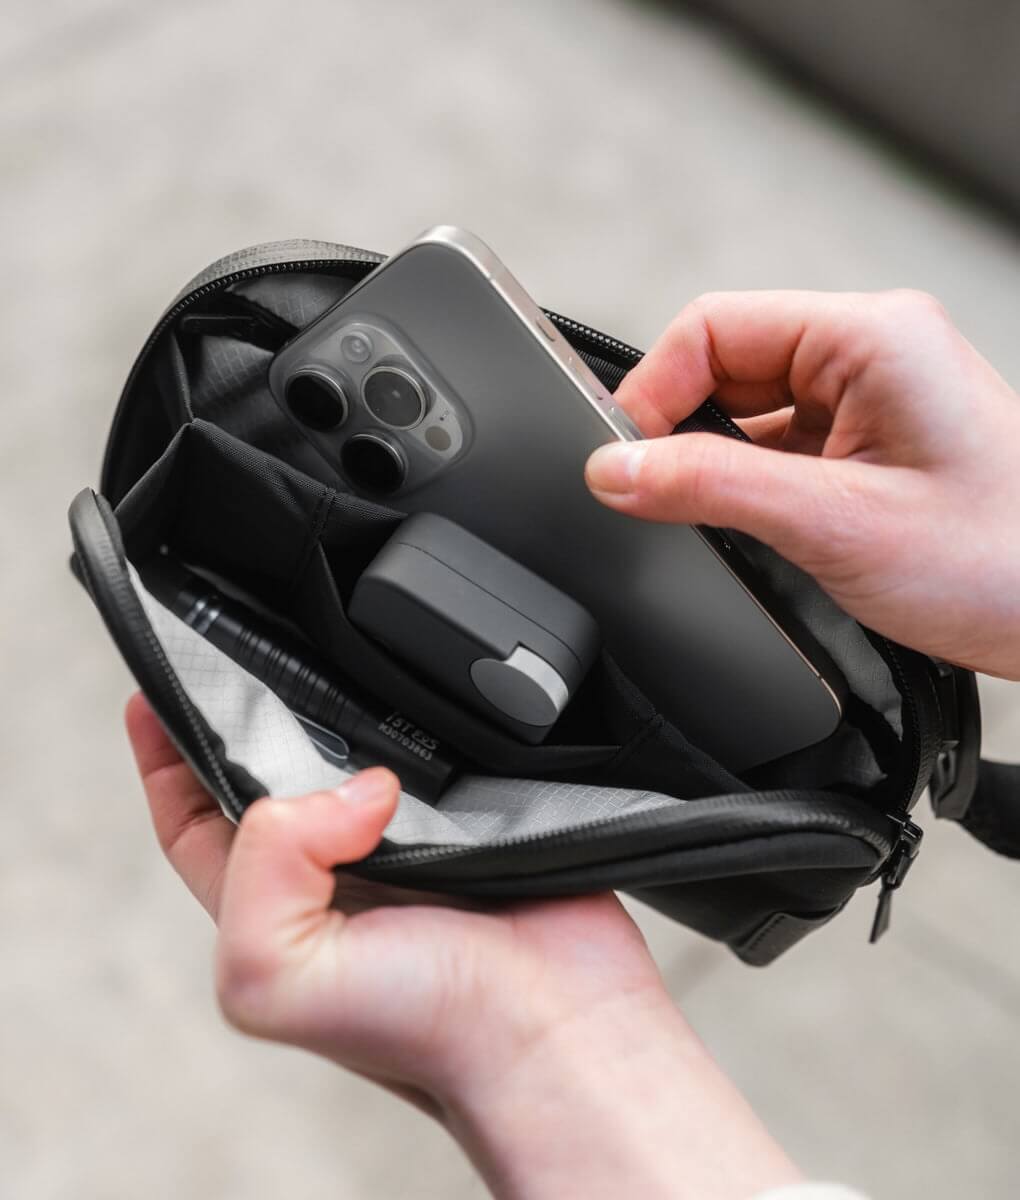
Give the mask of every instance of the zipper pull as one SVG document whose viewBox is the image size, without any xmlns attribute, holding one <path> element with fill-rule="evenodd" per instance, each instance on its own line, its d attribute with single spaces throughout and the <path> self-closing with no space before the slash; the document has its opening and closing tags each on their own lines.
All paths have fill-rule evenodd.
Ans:
<svg viewBox="0 0 1020 1200">
<path fill-rule="evenodd" d="M 918 854 L 924 831 L 908 818 L 892 818 L 900 825 L 900 833 L 881 877 L 882 883 L 869 941 L 874 945 L 886 931 L 890 923 L 893 894 L 901 885 Z"/>
</svg>

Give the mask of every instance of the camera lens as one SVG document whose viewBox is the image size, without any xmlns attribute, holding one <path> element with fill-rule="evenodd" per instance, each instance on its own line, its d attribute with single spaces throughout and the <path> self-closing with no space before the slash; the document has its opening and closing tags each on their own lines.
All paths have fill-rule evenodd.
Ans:
<svg viewBox="0 0 1020 1200">
<path fill-rule="evenodd" d="M 306 370 L 294 374 L 285 384 L 285 399 L 290 410 L 299 421 L 316 430 L 327 431 L 335 428 L 343 423 L 348 413 L 347 397 L 340 383 L 323 373 L 311 370 Z"/>
<path fill-rule="evenodd" d="M 395 492 L 403 483 L 406 473 L 405 461 L 399 450 L 381 437 L 373 434 L 358 434 L 347 440 L 341 451 L 341 460 L 345 473 L 353 484 L 367 491 L 383 494 Z"/>
<path fill-rule="evenodd" d="M 362 387 L 365 404 L 376 419 L 389 426 L 400 429 L 408 429 L 419 423 L 425 415 L 427 405 L 424 392 L 420 384 L 407 372 L 397 367 L 382 366 L 374 369 L 366 375 Z"/>
</svg>

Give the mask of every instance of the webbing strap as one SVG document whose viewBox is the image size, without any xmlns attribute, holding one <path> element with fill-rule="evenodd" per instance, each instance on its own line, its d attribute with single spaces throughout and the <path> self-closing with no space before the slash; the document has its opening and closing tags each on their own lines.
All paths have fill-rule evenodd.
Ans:
<svg viewBox="0 0 1020 1200">
<path fill-rule="evenodd" d="M 994 851 L 1011 858 L 1020 858 L 1020 764 L 1004 763 L 980 760 L 977 787 L 967 810 L 960 819 L 960 824 L 980 841 Z"/>
</svg>

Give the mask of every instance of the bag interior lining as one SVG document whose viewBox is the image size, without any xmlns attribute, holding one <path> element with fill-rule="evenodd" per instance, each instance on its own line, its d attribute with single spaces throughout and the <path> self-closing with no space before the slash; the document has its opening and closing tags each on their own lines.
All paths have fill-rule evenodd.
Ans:
<svg viewBox="0 0 1020 1200">
<path fill-rule="evenodd" d="M 191 702 L 222 738 L 227 756 L 261 782 L 271 796 L 295 796 L 309 791 L 337 788 L 355 772 L 325 761 L 293 715 L 275 693 L 175 615 L 148 592 L 133 567 L 130 578 L 152 628 Z M 486 846 L 502 840 L 552 834 L 578 828 L 614 816 L 682 805 L 687 802 L 653 791 L 467 774 L 456 779 L 434 807 L 403 790 L 397 810 L 385 832 L 385 842 L 400 846 Z"/>
</svg>

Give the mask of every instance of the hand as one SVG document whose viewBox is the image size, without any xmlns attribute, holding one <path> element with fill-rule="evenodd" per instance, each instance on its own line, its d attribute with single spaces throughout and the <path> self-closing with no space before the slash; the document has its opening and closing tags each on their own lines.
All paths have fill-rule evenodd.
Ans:
<svg viewBox="0 0 1020 1200">
<path fill-rule="evenodd" d="M 642 518 L 736 528 L 761 540 L 810 573 L 846 611 L 873 629 L 914 648 L 974 669 L 1018 680 L 1020 671 L 1020 397 L 955 329 L 935 300 L 915 292 L 855 295 L 790 292 L 708 294 L 685 308 L 617 391 L 617 398 L 651 441 L 602 447 L 588 460 L 587 480 L 596 497 L 616 510 Z M 708 434 L 664 437 L 712 393 L 757 445 Z"/>
<path fill-rule="evenodd" d="M 398 779 L 382 767 L 364 771 L 335 792 L 255 802 L 234 831 L 175 750 L 140 694 L 127 705 L 127 725 L 161 845 L 177 871 L 219 926 L 216 986 L 226 1018 L 246 1033 L 307 1048 L 380 1083 L 436 1117 L 459 1139 L 499 1197 L 623 1196 L 734 1200 L 797 1178 L 797 1173 L 713 1063 L 672 1005 L 637 927 L 612 894 L 492 907 L 454 906 L 448 898 L 367 884 L 333 869 L 372 852 L 397 804 Z"/>
</svg>

